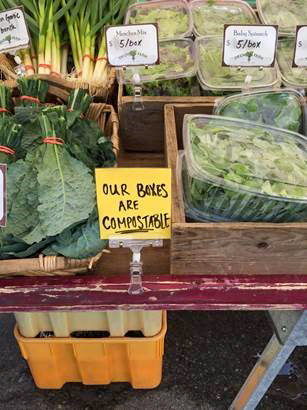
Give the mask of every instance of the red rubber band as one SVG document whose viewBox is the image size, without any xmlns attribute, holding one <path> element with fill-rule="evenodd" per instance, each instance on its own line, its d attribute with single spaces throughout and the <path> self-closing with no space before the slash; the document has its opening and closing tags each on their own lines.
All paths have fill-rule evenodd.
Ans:
<svg viewBox="0 0 307 410">
<path fill-rule="evenodd" d="M 15 155 L 16 151 L 8 147 L 0 145 L 0 152 L 7 153 L 5 154 L 11 155 Z"/>
<path fill-rule="evenodd" d="M 51 65 L 49 64 L 39 64 L 38 67 L 49 68 L 51 68 Z"/>
<path fill-rule="evenodd" d="M 63 145 L 64 144 L 64 140 L 63 139 L 51 136 L 52 137 L 47 137 L 43 138 L 43 142 L 49 144 L 59 145 Z"/>
<path fill-rule="evenodd" d="M 0 108 L 0 113 L 4 112 L 2 113 L 6 112 L 4 113 L 10 113 L 10 111 L 5 108 L 1 107 Z"/>
<path fill-rule="evenodd" d="M 103 61 L 103 60 L 107 61 L 107 58 L 105 57 L 100 57 L 96 58 L 96 61 Z"/>
<path fill-rule="evenodd" d="M 40 104 L 40 100 L 37 98 L 29 96 L 21 96 L 20 98 L 21 100 L 25 100 L 37 103 L 38 104 Z"/>
<path fill-rule="evenodd" d="M 95 62 L 95 60 L 91 55 L 87 54 L 86 54 L 82 57 L 82 61 L 84 61 L 85 58 L 89 58 L 91 61 Z"/>
</svg>

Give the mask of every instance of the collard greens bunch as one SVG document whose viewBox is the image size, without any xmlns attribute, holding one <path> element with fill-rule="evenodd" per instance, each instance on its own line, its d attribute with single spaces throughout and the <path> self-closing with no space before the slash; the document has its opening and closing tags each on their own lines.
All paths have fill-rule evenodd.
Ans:
<svg viewBox="0 0 307 410">
<path fill-rule="evenodd" d="M 94 256 L 105 247 L 106 242 L 99 239 L 94 178 L 94 167 L 112 166 L 115 161 L 111 143 L 103 134 L 95 122 L 80 118 L 89 108 L 91 98 L 82 90 L 74 90 L 68 101 L 68 106 L 50 106 L 37 104 L 44 101 L 47 93 L 48 85 L 40 80 L 32 79 L 20 79 L 19 83 L 22 96 L 20 106 L 15 107 L 14 115 L 7 114 L 0 119 L 1 138 L 0 145 L 12 150 L 11 155 L 1 151 L 1 162 L 8 163 L 7 184 L 7 226 L 0 231 L 0 258 L 28 257 L 39 251 L 49 255 L 62 255 L 73 258 L 85 258 Z M 1 86 L 0 94 L 8 96 L 10 101 L 10 91 Z"/>
</svg>

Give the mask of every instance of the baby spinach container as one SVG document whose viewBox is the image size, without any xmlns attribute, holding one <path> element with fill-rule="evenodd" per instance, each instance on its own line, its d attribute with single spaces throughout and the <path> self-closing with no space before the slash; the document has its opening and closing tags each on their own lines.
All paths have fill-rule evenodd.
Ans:
<svg viewBox="0 0 307 410">
<path fill-rule="evenodd" d="M 190 194 L 192 206 L 200 212 L 215 218 L 245 222 L 287 222 L 307 220 L 307 139 L 299 134 L 273 127 L 257 124 L 243 120 L 207 115 L 185 115 L 183 129 L 186 164 L 188 178 L 185 183 Z"/>
<path fill-rule="evenodd" d="M 224 31 L 224 24 L 257 24 L 258 20 L 256 15 L 252 8 L 245 2 L 238 0 L 217 0 L 213 1 L 207 0 L 195 0 L 190 3 L 193 25 L 193 31 L 196 36 L 219 35 L 223 35 Z"/>
<path fill-rule="evenodd" d="M 306 125 L 305 114 L 305 99 L 300 93 L 292 89 L 280 89 L 269 91 L 265 90 L 241 93 L 230 96 L 218 101 L 213 114 L 222 116 L 241 119 L 288 130 L 305 134 Z"/>
</svg>

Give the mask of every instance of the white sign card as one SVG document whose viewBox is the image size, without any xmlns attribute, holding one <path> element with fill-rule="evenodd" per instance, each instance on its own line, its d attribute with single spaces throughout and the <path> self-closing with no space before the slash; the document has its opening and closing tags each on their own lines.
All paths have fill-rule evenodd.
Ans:
<svg viewBox="0 0 307 410">
<path fill-rule="evenodd" d="M 225 25 L 224 30 L 223 58 L 222 65 L 225 66 L 254 67 L 273 67 L 275 63 L 276 50 L 278 37 L 278 26 L 272 25 Z"/>
<path fill-rule="evenodd" d="M 133 25 L 111 26 L 106 29 L 106 41 L 108 61 L 110 65 L 118 67 L 123 66 L 155 65 L 159 63 L 158 29 L 156 24 L 141 24 L 139 25 Z"/>
<path fill-rule="evenodd" d="M 5 227 L 6 225 L 6 221 L 7 217 L 6 212 L 6 178 L 7 168 L 6 164 L 0 164 L 0 226 Z"/>
<path fill-rule="evenodd" d="M 302 25 L 304 26 L 297 26 L 296 39 L 295 46 L 293 63 L 293 67 L 307 67 L 307 25 Z"/>
<path fill-rule="evenodd" d="M 16 50 L 29 47 L 30 43 L 29 33 L 26 25 L 24 12 L 22 7 L 19 7 L 7 10 L 0 13 L 0 52 L 12 50 Z"/>
</svg>

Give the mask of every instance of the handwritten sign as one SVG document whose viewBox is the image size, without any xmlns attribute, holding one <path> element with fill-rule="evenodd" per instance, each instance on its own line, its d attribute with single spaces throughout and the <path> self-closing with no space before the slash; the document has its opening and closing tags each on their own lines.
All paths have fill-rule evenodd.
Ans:
<svg viewBox="0 0 307 410">
<path fill-rule="evenodd" d="M 158 31 L 157 24 L 142 24 L 140 25 L 133 25 L 113 26 L 106 28 L 106 40 L 108 61 L 110 65 L 119 67 L 121 66 L 153 65 L 159 63 Z"/>
<path fill-rule="evenodd" d="M 25 16 L 22 7 L 18 7 L 11 9 L 7 10 L 0 13 L 0 52 L 12 50 L 16 50 L 29 47 L 30 42 L 29 35 L 27 27 L 25 20 Z"/>
<path fill-rule="evenodd" d="M 275 63 L 276 50 L 278 35 L 278 27 L 273 25 L 225 25 L 224 32 L 224 40 L 223 57 L 222 66 L 259 67 L 273 67 Z"/>
<path fill-rule="evenodd" d="M 307 26 L 305 25 L 303 26 L 297 26 L 296 38 L 294 56 L 293 63 L 293 67 L 307 67 Z"/>
<path fill-rule="evenodd" d="M 110 168 L 106 169 L 96 169 L 96 187 L 101 239 L 169 239 L 171 235 L 171 170 L 159 168 Z"/>
<path fill-rule="evenodd" d="M 0 164 L 0 226 L 5 227 L 6 225 L 6 221 L 7 217 L 6 212 L 6 178 L 7 168 L 6 164 Z"/>
</svg>

